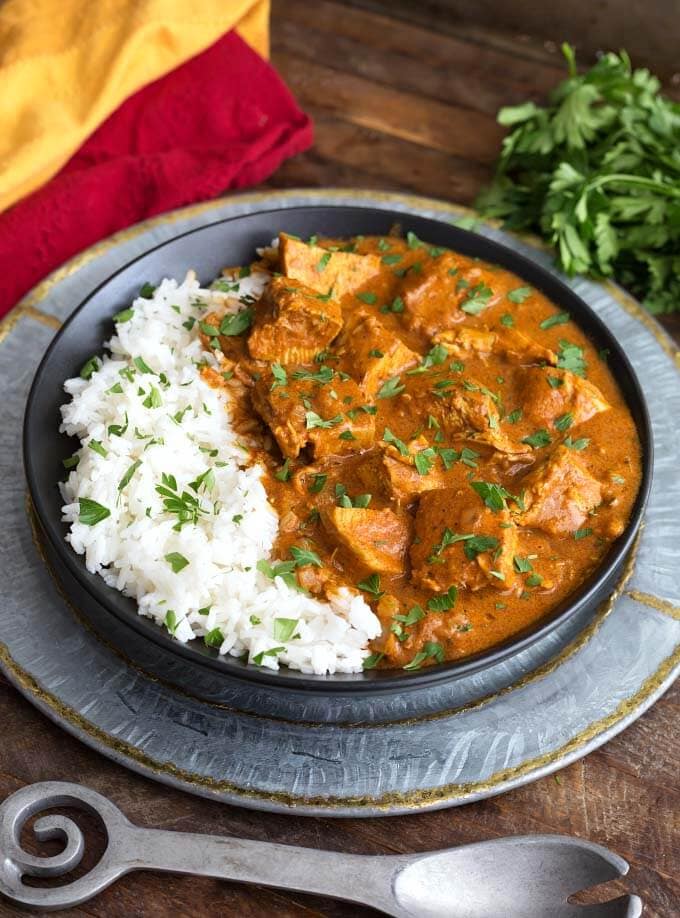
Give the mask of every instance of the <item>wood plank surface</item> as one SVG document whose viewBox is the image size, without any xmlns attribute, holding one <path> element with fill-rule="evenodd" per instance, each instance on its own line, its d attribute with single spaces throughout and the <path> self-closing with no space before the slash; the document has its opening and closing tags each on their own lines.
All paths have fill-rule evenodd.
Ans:
<svg viewBox="0 0 680 918">
<path fill-rule="evenodd" d="M 436 22 L 408 13 L 408 4 L 397 2 L 391 15 L 365 8 L 376 4 L 274 0 L 272 26 L 273 62 L 316 125 L 314 148 L 284 164 L 264 187 L 325 186 L 403 190 L 470 204 L 489 177 L 502 134 L 494 119 L 498 107 L 532 98 L 539 101 L 564 72 L 556 40 L 522 38 L 471 23 Z M 52 724 L 0 677 L 0 719 L 4 733 L 0 753 L 0 799 L 30 782 L 52 779 L 77 780 L 111 797 L 134 822 L 169 829 L 221 834 L 365 854 L 415 852 L 512 834 L 548 832 L 575 834 L 612 847 L 632 863 L 630 877 L 608 889 L 634 888 L 644 899 L 647 918 L 669 918 L 680 914 L 680 689 L 677 685 L 629 729 L 600 749 L 560 773 L 497 798 L 450 810 L 384 819 L 332 820 L 258 813 L 191 797 L 128 772 L 82 745 Z M 231 915 L 249 918 L 274 915 L 290 918 L 369 916 L 374 911 L 323 899 L 201 879 L 135 874 L 121 880 L 95 900 L 62 915 L 140 918 Z M 102 830 L 92 821 L 83 824 L 94 847 L 83 867 L 90 865 L 103 846 Z M 20 913 L 0 899 L 1 918 Z M 680 320 L 666 323 L 680 337 Z M 593 902 L 601 892 L 582 898 Z"/>
</svg>

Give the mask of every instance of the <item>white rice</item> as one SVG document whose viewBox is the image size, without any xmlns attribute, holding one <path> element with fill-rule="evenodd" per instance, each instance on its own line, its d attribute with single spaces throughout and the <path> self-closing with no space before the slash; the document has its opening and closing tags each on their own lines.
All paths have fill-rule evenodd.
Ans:
<svg viewBox="0 0 680 918">
<path fill-rule="evenodd" d="M 260 296 L 267 275 L 252 273 L 233 295 L 202 289 L 191 273 L 182 284 L 165 279 L 150 298 L 135 299 L 132 318 L 116 323 L 116 333 L 106 345 L 109 353 L 88 380 L 78 377 L 64 383 L 71 400 L 62 406 L 63 431 L 80 439 L 79 463 L 62 486 L 64 520 L 71 526 L 67 539 L 76 552 L 84 555 L 88 570 L 100 574 L 107 584 L 136 599 L 140 613 L 156 620 L 182 642 L 208 635 L 221 654 L 248 655 L 249 662 L 275 669 L 282 663 L 308 673 L 358 672 L 368 652 L 367 643 L 381 631 L 378 619 L 360 595 L 343 588 L 326 603 L 295 590 L 277 576 L 273 580 L 257 569 L 258 562 L 270 560 L 279 520 L 268 500 L 258 466 L 244 467 L 249 455 L 231 427 L 226 394 L 207 385 L 195 363 L 216 358 L 206 355 L 199 340 L 197 320 L 190 330 L 182 325 L 220 304 L 233 312 L 243 307 L 236 296 Z M 199 498 L 202 514 L 177 530 L 178 516 L 164 508 L 164 497 L 156 491 L 164 474 L 174 476 L 178 490 Z M 80 521 L 80 498 L 90 498 L 109 510 L 111 515 L 92 526 Z M 212 470 L 215 485 L 192 490 L 189 484 Z M 189 563 L 174 573 L 172 560 L 179 556 Z M 139 462 L 127 484 L 119 485 L 135 462 Z"/>
</svg>

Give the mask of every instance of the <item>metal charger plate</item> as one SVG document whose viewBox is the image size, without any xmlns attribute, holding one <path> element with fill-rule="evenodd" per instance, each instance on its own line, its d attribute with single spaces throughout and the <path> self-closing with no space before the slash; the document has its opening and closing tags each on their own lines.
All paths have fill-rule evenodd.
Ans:
<svg viewBox="0 0 680 918">
<path fill-rule="evenodd" d="M 432 690 L 426 713 L 414 714 L 407 704 L 378 719 L 368 700 L 356 705 L 350 723 L 322 724 L 321 709 L 281 711 L 277 716 L 237 712 L 238 704 L 204 701 L 170 687 L 163 675 L 163 661 L 149 659 L 148 666 L 133 666 L 87 626 L 77 606 L 87 601 L 42 552 L 32 528 L 20 460 L 21 421 L 28 389 L 37 365 L 56 328 L 91 290 L 135 256 L 182 232 L 229 216 L 305 204 L 346 204 L 365 207 L 387 207 L 410 214 L 456 220 L 467 212 L 446 203 L 396 194 L 317 190 L 247 194 L 179 211 L 127 230 L 79 255 L 36 288 L 4 322 L 0 331 L 0 373 L 5 385 L 2 406 L 1 489 L 8 518 L 0 535 L 4 580 L 0 625 L 0 665 L 9 679 L 41 710 L 76 736 L 127 767 L 197 794 L 255 808 L 320 815 L 375 815 L 449 806 L 491 796 L 554 771 L 597 747 L 637 718 L 671 683 L 680 668 L 680 587 L 675 557 L 680 531 L 680 483 L 675 456 L 680 428 L 680 360 L 671 341 L 649 316 L 618 288 L 577 279 L 570 285 L 593 307 L 624 346 L 638 373 L 651 412 L 656 453 L 653 486 L 641 539 L 612 597 L 597 609 L 588 609 L 521 653 L 489 669 Z M 541 248 L 483 224 L 476 229 L 550 268 L 551 256 Z"/>
</svg>

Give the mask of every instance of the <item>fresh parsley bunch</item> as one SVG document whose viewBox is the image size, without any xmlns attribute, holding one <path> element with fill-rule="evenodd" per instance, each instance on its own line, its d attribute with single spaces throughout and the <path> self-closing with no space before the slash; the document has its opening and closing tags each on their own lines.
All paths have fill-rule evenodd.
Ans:
<svg viewBox="0 0 680 918">
<path fill-rule="evenodd" d="M 504 140 L 494 183 L 479 196 L 476 207 L 484 214 L 502 219 L 507 228 L 538 231 L 557 248 L 559 264 L 568 274 L 587 273 L 600 277 L 613 275 L 641 299 L 652 314 L 680 311 L 680 106 L 660 94 L 660 82 L 645 69 L 633 70 L 626 52 L 604 54 L 588 72 L 578 75 L 573 48 L 565 44 L 562 49 L 568 64 L 568 77 L 554 89 L 545 108 L 531 102 L 499 110 L 498 121 L 512 130 Z"/>
</svg>

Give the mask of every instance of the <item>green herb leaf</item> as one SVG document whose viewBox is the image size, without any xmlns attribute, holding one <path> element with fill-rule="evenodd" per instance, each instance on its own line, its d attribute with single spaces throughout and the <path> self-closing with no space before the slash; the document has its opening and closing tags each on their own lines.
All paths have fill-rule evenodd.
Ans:
<svg viewBox="0 0 680 918">
<path fill-rule="evenodd" d="M 395 397 L 405 390 L 405 386 L 400 382 L 400 377 L 396 376 L 383 383 L 377 393 L 377 398 L 381 399 Z"/>
<path fill-rule="evenodd" d="M 357 583 L 358 588 L 372 595 L 377 599 L 383 595 L 383 593 L 380 589 L 380 574 L 374 573 L 367 578 Z"/>
<path fill-rule="evenodd" d="M 483 501 L 486 506 L 494 512 L 498 512 L 507 508 L 506 499 L 513 497 L 505 488 L 498 484 L 481 481 L 473 481 L 470 484 Z"/>
<path fill-rule="evenodd" d="M 284 462 L 280 469 L 275 472 L 274 475 L 275 478 L 280 481 L 285 482 L 289 480 L 291 476 L 290 459 L 287 458 Z"/>
<path fill-rule="evenodd" d="M 174 573 L 178 573 L 190 564 L 189 560 L 181 554 L 177 552 L 172 552 L 165 555 L 164 559 L 170 566 L 173 572 Z"/>
<path fill-rule="evenodd" d="M 83 366 L 80 371 L 80 377 L 86 380 L 90 380 L 94 372 L 95 372 L 100 368 L 101 364 L 100 360 L 96 356 L 89 359 Z"/>
<path fill-rule="evenodd" d="M 427 603 L 427 607 L 430 611 L 439 612 L 448 611 L 454 607 L 458 596 L 458 590 L 456 586 L 450 586 L 446 592 L 430 598 Z"/>
<path fill-rule="evenodd" d="M 361 300 L 363 302 L 368 305 L 374 305 L 377 300 L 377 294 L 370 292 L 361 292 L 356 294 L 357 299 Z"/>
<path fill-rule="evenodd" d="M 593 530 L 590 528 L 582 528 L 574 531 L 573 536 L 575 540 L 580 540 L 589 536 L 592 535 Z"/>
<path fill-rule="evenodd" d="M 554 421 L 554 425 L 556 429 L 562 432 L 568 429 L 573 423 L 573 414 L 570 412 L 566 412 L 560 416 Z"/>
<path fill-rule="evenodd" d="M 534 448 L 541 448 L 549 445 L 552 441 L 550 435 L 546 429 L 542 428 L 531 435 L 524 438 L 520 441 Z"/>
<path fill-rule="evenodd" d="M 329 429 L 343 422 L 343 418 L 342 415 L 337 415 L 330 419 L 324 420 L 315 411 L 307 411 L 305 415 L 306 421 L 306 429 L 313 429 L 317 428 L 324 429 Z"/>
<path fill-rule="evenodd" d="M 322 491 L 327 481 L 328 475 L 324 473 L 317 473 L 312 476 L 311 482 L 308 485 L 308 491 L 311 493 L 318 493 Z"/>
<path fill-rule="evenodd" d="M 460 305 L 461 310 L 472 315 L 477 315 L 483 311 L 488 305 L 493 293 L 492 289 L 483 283 L 479 283 L 470 289 L 468 295 Z"/>
<path fill-rule="evenodd" d="M 564 445 L 568 448 L 576 451 L 580 451 L 584 450 L 588 446 L 590 442 L 590 438 L 580 438 L 573 440 L 569 436 L 564 439 Z"/>
<path fill-rule="evenodd" d="M 367 670 L 375 668 L 380 661 L 384 658 L 385 654 L 382 652 L 377 652 L 370 655 L 364 659 L 363 664 L 363 669 Z"/>
<path fill-rule="evenodd" d="M 514 304 L 521 304 L 533 293 L 533 289 L 528 286 L 522 286 L 512 290 L 507 293 L 507 299 Z"/>
<path fill-rule="evenodd" d="M 204 637 L 204 643 L 208 646 L 218 648 L 221 646 L 224 641 L 224 636 L 220 628 L 216 627 L 208 632 Z"/>
<path fill-rule="evenodd" d="M 316 273 L 322 273 L 330 260 L 332 252 L 326 251 L 320 258 L 318 262 L 315 267 Z"/>
<path fill-rule="evenodd" d="M 152 298 L 156 288 L 155 286 L 148 282 L 145 282 L 141 288 L 139 294 L 140 297 L 148 299 Z"/>
<path fill-rule="evenodd" d="M 113 316 L 113 321 L 118 324 L 122 324 L 127 322 L 131 320 L 134 315 L 134 309 L 130 308 L 122 310 Z"/>
<path fill-rule="evenodd" d="M 96 525 L 111 515 L 111 511 L 107 508 L 90 498 L 82 497 L 79 500 L 79 522 L 85 525 L 92 526 Z"/>
<path fill-rule="evenodd" d="M 292 546 L 290 549 L 290 553 L 295 563 L 296 567 L 311 566 L 321 567 L 322 563 L 318 554 L 311 550 L 300 548 L 296 546 Z"/>
<path fill-rule="evenodd" d="M 120 492 L 124 489 L 131 480 L 137 470 L 142 465 L 142 460 L 137 459 L 127 470 L 119 482 L 117 490 Z"/>
<path fill-rule="evenodd" d="M 251 326 L 254 316 L 254 310 L 250 308 L 246 308 L 235 313 L 224 316 L 220 324 L 219 331 L 220 335 L 228 337 L 238 336 L 244 332 Z"/>
<path fill-rule="evenodd" d="M 383 441 L 396 447 L 399 452 L 402 456 L 409 456 L 409 450 L 405 443 L 394 435 L 389 428 L 384 428 Z"/>
<path fill-rule="evenodd" d="M 464 553 L 469 560 L 474 560 L 478 554 L 488 551 L 494 550 L 498 548 L 500 544 L 499 540 L 495 537 L 479 535 L 481 536 L 474 536 L 466 541 L 464 548 Z"/>
<path fill-rule="evenodd" d="M 551 316 L 540 322 L 539 326 L 541 329 L 546 330 L 556 326 L 568 323 L 571 317 L 567 311 Z"/>
<path fill-rule="evenodd" d="M 283 618 L 274 618 L 273 634 L 273 638 L 275 641 L 286 642 L 291 639 L 299 623 L 299 619 Z"/>
<path fill-rule="evenodd" d="M 586 365 L 583 354 L 583 349 L 579 346 L 571 343 L 565 340 L 561 340 L 558 354 L 557 367 L 566 370 L 570 371 L 579 376 L 585 377 L 586 373 Z"/>
</svg>

